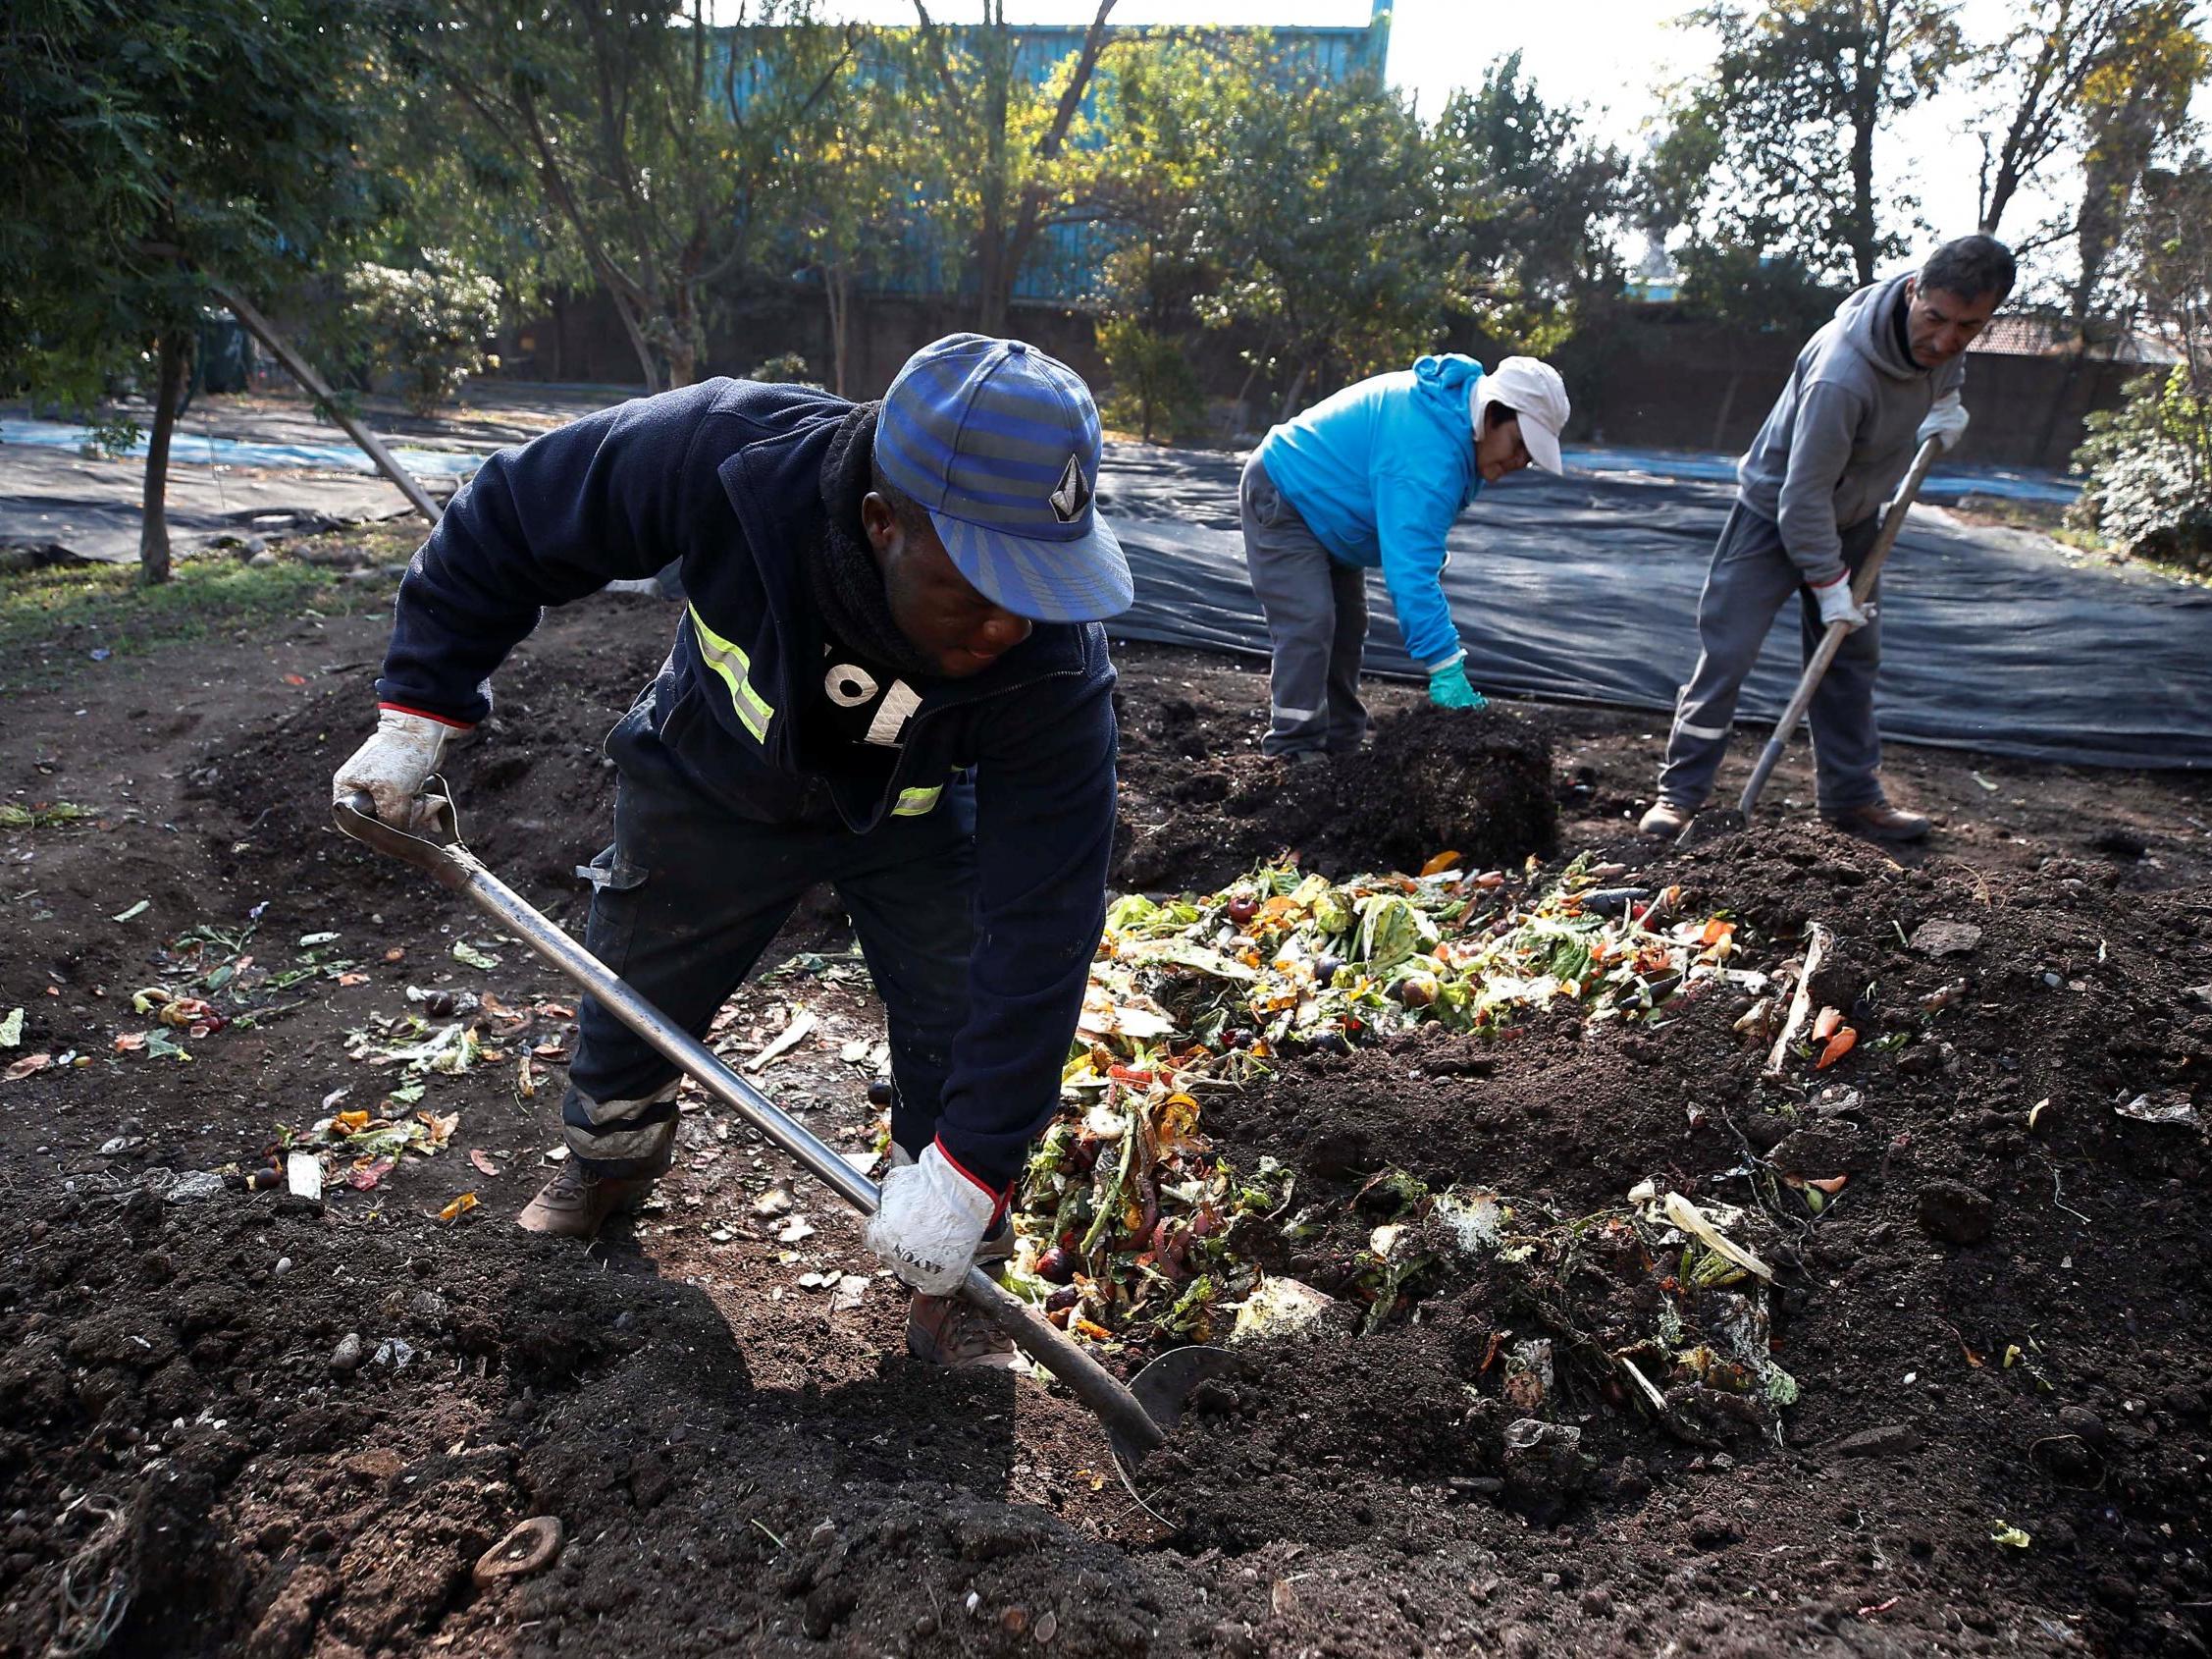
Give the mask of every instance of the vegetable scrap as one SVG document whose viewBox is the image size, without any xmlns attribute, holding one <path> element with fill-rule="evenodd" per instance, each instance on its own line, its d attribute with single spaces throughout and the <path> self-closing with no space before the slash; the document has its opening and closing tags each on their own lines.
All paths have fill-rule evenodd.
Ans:
<svg viewBox="0 0 2212 1659">
<path fill-rule="evenodd" d="M 27 805 L 17 803 L 0 803 L 0 829 L 18 830 L 55 828 L 95 817 L 95 809 L 69 802 L 34 802 Z"/>
<path fill-rule="evenodd" d="M 1439 1258 L 1422 1240 L 1433 1215 L 1472 1239 L 1496 1238 L 1497 1200 L 1431 1194 L 1409 1175 L 1390 1171 L 1361 1192 L 1356 1207 L 1368 1223 L 1329 1283 L 1307 1287 L 1261 1269 L 1263 1244 L 1320 1240 L 1332 1227 L 1327 1205 L 1298 1206 L 1293 1174 L 1271 1157 L 1241 1170 L 1220 1155 L 1200 1130 L 1200 1097 L 1264 1076 L 1285 1053 L 1341 1051 L 1421 1024 L 1491 1038 L 1543 1008 L 1564 1002 L 1592 1020 L 1642 1020 L 1711 985 L 1764 991 L 1768 975 L 1738 966 L 1739 926 L 1725 915 L 1682 917 L 1680 892 L 1601 887 L 1610 875 L 1580 859 L 1546 885 L 1495 872 L 1469 873 L 1441 855 L 1421 876 L 1359 875 L 1338 883 L 1289 863 L 1262 866 L 1224 891 L 1160 900 L 1130 894 L 1112 905 L 1063 1085 L 1070 1105 L 1031 1156 L 1016 1204 L 1017 1252 L 1006 1281 L 1061 1328 L 1093 1342 L 1129 1348 L 1279 1331 L 1315 1318 L 1332 1302 L 1352 1303 L 1366 1331 L 1405 1311 L 1434 1276 Z"/>
</svg>

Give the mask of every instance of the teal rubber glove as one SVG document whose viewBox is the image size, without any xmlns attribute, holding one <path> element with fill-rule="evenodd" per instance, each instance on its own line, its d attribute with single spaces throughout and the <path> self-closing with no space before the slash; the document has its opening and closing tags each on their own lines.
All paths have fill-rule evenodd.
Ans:
<svg viewBox="0 0 2212 1659">
<path fill-rule="evenodd" d="M 1429 677 L 1429 695 L 1431 702 L 1441 707 L 1454 709 L 1480 709 L 1487 706 L 1487 699 L 1472 687 L 1466 676 L 1463 658 L 1458 658 L 1433 670 Z"/>
</svg>

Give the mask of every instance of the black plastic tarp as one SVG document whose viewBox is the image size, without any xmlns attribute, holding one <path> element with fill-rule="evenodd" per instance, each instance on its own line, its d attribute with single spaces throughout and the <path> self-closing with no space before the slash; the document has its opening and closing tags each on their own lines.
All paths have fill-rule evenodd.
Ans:
<svg viewBox="0 0 2212 1659">
<path fill-rule="evenodd" d="M 1887 738 L 2069 763 L 2133 768 L 2212 768 L 2212 590 L 2072 562 L 2041 537 L 1946 528 L 1927 513 L 1914 514 L 1884 573 L 1880 725 Z M 1732 493 L 1722 484 L 1621 474 L 1579 474 L 1560 479 L 1527 470 L 1489 490 L 1454 526 L 1445 580 L 1478 688 L 1667 711 L 1696 658 L 1695 602 Z M 1098 500 L 1122 536 L 1136 577 L 1136 606 L 1110 625 L 1115 636 L 1264 656 L 1267 636 L 1244 571 L 1236 509 L 1238 459 L 1226 455 L 1113 446 Z M 1773 722 L 1798 674 L 1796 623 L 1786 609 L 1740 705 L 1739 720 Z M 1370 671 L 1412 676 L 1380 576 L 1371 577 Z"/>
</svg>

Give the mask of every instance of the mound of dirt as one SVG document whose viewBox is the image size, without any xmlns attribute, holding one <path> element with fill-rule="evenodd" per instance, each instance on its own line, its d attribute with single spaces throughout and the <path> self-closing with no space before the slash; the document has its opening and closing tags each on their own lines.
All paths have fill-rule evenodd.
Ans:
<svg viewBox="0 0 2212 1659">
<path fill-rule="evenodd" d="M 1238 714 L 1205 713 L 1189 700 L 1171 699 L 1149 711 L 1123 710 L 1123 841 L 1114 871 L 1115 885 L 1130 890 L 1210 890 L 1265 859 L 1290 851 L 1310 867 L 1335 871 L 1417 869 L 1442 850 L 1457 851 L 1473 869 L 1493 868 L 1551 852 L 1557 839 L 1557 805 L 1550 740 L 1537 720 L 1494 708 L 1473 714 L 1425 707 L 1383 715 L 1360 753 L 1290 766 L 1225 741 L 1242 722 Z"/>
<path fill-rule="evenodd" d="M 1185 1547 L 1245 1552 L 1285 1538 L 1320 1550 L 1389 1545 L 1415 1599 L 1465 1592 L 1427 1565 L 1447 1539 L 1492 1538 L 1499 1507 L 1572 1535 L 1574 1573 L 1607 1617 L 1587 1624 L 1554 1606 L 1543 1641 L 1594 1652 L 1649 1643 L 1702 1594 L 1675 1563 L 1724 1558 L 1830 1624 L 1864 1609 L 1944 1623 L 1934 1604 L 1955 1599 L 1967 1628 L 2057 1651 L 2081 1628 L 2114 1649 L 2197 1652 L 2212 1571 L 2190 1543 L 2212 1525 L 2212 1501 L 2192 1472 L 2212 1450 L 2204 1377 L 2212 1329 L 2197 1255 L 2211 1161 L 2197 1112 L 2212 1100 L 2212 1001 L 2187 982 L 2212 932 L 2212 905 L 2115 895 L 2108 867 L 2064 865 L 1996 883 L 1956 865 L 1901 873 L 1878 851 L 1815 830 L 1734 836 L 1674 865 L 1691 904 L 1732 908 L 1751 950 L 1786 955 L 1814 920 L 1834 929 L 1838 946 L 1813 990 L 1859 1021 L 1860 1047 L 1822 1073 L 1793 1055 L 1767 1080 L 1765 1044 L 1735 1033 L 1749 994 L 1693 999 L 1642 1027 L 1550 1020 L 1499 1044 L 1433 1032 L 1343 1057 L 1305 1056 L 1266 1087 L 1210 1104 L 1207 1122 L 1236 1154 L 1289 1157 L 1327 1227 L 1323 1241 L 1278 1247 L 1274 1264 L 1343 1298 L 1312 1331 L 1265 1346 L 1151 1468 Z M 1618 1204 L 1636 1181 L 1748 1208 L 1776 1229 L 1771 1353 L 1801 1388 L 1774 1437 L 1658 1417 L 1608 1364 L 1654 1263 L 1591 1258 L 1574 1280 L 1532 1274 L 1477 1251 L 1428 1278 L 1411 1313 L 1360 1337 L 1361 1289 L 1332 1278 L 1332 1251 L 1372 1224 L 1357 1195 L 1390 1167 L 1507 1194 L 1541 1194 L 1568 1214 Z M 1511 1395 L 1501 1352 L 1533 1335 L 1556 1353 L 1555 1382 L 1535 1410 Z M 1979 935 L 1930 933 L 1921 949 L 1904 942 L 1933 920 L 1961 920 Z M 1817 1213 L 1802 1197 L 1805 1176 L 1843 1184 Z M 1987 1581 L 2016 1614 L 1968 1595 Z"/>
</svg>

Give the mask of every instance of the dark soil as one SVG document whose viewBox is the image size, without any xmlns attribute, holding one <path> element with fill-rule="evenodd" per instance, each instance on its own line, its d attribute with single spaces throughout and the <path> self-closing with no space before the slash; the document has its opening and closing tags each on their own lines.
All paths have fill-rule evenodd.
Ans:
<svg viewBox="0 0 2212 1659">
<path fill-rule="evenodd" d="M 1359 754 L 1298 766 L 1272 760 L 1238 743 L 1189 698 L 1133 699 L 1122 696 L 1122 765 L 1131 786 L 1124 798 L 1122 850 L 1114 876 L 1124 890 L 1207 890 L 1226 883 L 1256 863 L 1290 851 L 1317 870 L 1417 869 L 1441 850 L 1457 851 L 1475 869 L 1486 869 L 1553 850 L 1557 818 L 1551 746 L 1540 722 L 1495 710 L 1457 716 L 1424 706 L 1386 714 Z"/>
<path fill-rule="evenodd" d="M 1029 1382 L 927 1373 L 903 1355 L 902 1303 L 843 1217 L 721 1113 L 695 1100 L 660 1208 L 590 1253 L 515 1236 L 506 1220 L 548 1171 L 559 1060 L 526 1096 L 511 1060 L 434 1082 L 424 1105 L 462 1114 L 449 1151 L 317 1205 L 237 1190 L 170 1203 L 170 1172 L 209 1172 L 390 1083 L 344 1057 L 344 1035 L 417 987 L 487 990 L 524 1010 L 564 988 L 415 877 L 338 838 L 322 816 L 330 768 L 362 733 L 383 616 L 362 612 L 108 664 L 58 694 L 12 699 L 0 725 L 0 799 L 89 805 L 83 823 L 0 831 L 0 1012 L 26 1010 L 21 1047 L 56 1060 L 0 1091 L 0 1651 L 357 1656 L 429 1652 L 1237 1653 L 2200 1652 L 2207 1605 L 2205 1144 L 2197 1130 L 2116 1113 L 2138 1097 L 2212 1113 L 2211 788 L 2191 779 L 2053 772 L 1922 750 L 1892 757 L 1896 792 L 1948 821 L 1931 847 L 1899 860 L 1792 818 L 1680 856 L 1636 844 L 1628 825 L 1655 757 L 1645 719 L 1585 712 L 1383 719 L 1372 758 L 1291 777 L 1255 755 L 1265 680 L 1240 667 L 1160 650 L 1125 654 L 1127 883 L 1207 886 L 1287 846 L 1320 869 L 1414 864 L 1447 847 L 1500 866 L 1551 848 L 1617 857 L 1741 920 L 1749 960 L 1791 955 L 1809 920 L 1836 930 L 1840 958 L 1817 989 L 1860 1021 L 1862 1046 L 1819 1082 L 1858 1093 L 1840 1115 L 1807 1082 L 1770 1086 L 1718 991 L 1645 1027 L 1545 1017 L 1496 1044 L 1432 1036 L 1293 1062 L 1269 1086 L 1208 1101 L 1208 1127 L 1238 1156 L 1274 1152 L 1339 1213 L 1386 1166 L 1594 1211 L 1646 1176 L 1740 1204 L 1764 1160 L 1840 1163 L 1851 1184 L 1776 1253 L 1775 1352 L 1803 1385 L 1781 1436 L 1685 1444 L 1566 1364 L 1547 1415 L 1581 1431 L 1589 1469 L 1539 1471 L 1506 1454 L 1490 1339 L 1531 1318 L 1505 1279 L 1468 1264 L 1428 1283 L 1411 1313 L 1363 1338 L 1338 1310 L 1312 1335 L 1259 1348 L 1142 1473 L 1150 1515 L 1123 1494 L 1096 1427 L 1063 1396 Z M 665 649 L 664 610 L 608 600 L 553 616 L 501 677 L 499 719 L 449 769 L 475 847 L 527 896 L 574 924 L 612 800 L 598 742 Z M 833 969 L 844 937 L 826 896 L 786 937 L 815 969 L 755 983 L 731 1005 L 726 1043 L 754 1053 L 803 1005 L 821 1029 L 763 1078 L 832 1146 L 865 1148 L 876 1117 L 848 1050 L 880 1033 L 874 1003 Z M 331 930 L 361 980 L 310 979 L 259 1023 L 189 1040 L 190 1063 L 113 1047 L 150 1024 L 130 993 L 175 977 L 184 929 L 240 926 L 263 903 L 252 950 L 274 968 Z M 479 1588 L 470 1567 L 518 1522 L 556 1516 L 565 1543 L 549 1569 Z M 1980 927 L 1973 952 L 1931 960 L 1903 941 L 1932 917 Z M 815 1232 L 790 1241 L 760 1206 L 782 1185 Z M 1807 787 L 1800 754 L 1768 795 L 1783 815 Z M 503 955 L 488 974 L 449 958 L 463 937 Z M 527 1039 L 558 1051 L 559 1011 L 536 1014 Z M 483 1206 L 454 1224 L 432 1218 L 464 1191 Z M 1200 775 L 1229 780 L 1213 801 L 1177 794 Z"/>
</svg>

